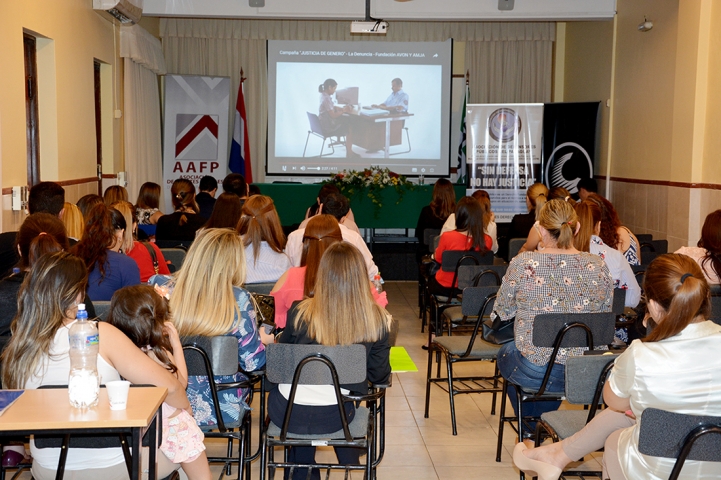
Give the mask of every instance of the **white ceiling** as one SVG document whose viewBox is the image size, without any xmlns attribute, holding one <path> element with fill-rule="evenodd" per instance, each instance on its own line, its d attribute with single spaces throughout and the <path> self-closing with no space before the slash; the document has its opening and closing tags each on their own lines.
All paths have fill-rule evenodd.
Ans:
<svg viewBox="0 0 721 480">
<path fill-rule="evenodd" d="M 371 0 L 371 17 L 388 20 L 405 20 L 446 21 L 450 20 L 469 21 L 556 21 L 613 19 L 616 7 L 616 0 L 516 0 L 512 11 L 498 11 L 498 0 Z M 340 19 L 361 20 L 365 18 L 365 0 L 265 0 L 265 8 L 249 7 L 250 0 L 144 0 L 143 16 L 214 18 L 270 18 L 293 19 Z"/>
</svg>

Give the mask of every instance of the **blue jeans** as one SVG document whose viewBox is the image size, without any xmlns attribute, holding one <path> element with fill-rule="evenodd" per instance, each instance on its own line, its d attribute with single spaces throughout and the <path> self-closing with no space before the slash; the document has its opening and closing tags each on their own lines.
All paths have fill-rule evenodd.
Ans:
<svg viewBox="0 0 721 480">
<path fill-rule="evenodd" d="M 498 354 L 498 367 L 502 376 L 511 383 L 533 390 L 539 389 L 548 365 L 539 366 L 526 359 L 517 348 L 514 342 L 509 342 L 501 347 Z M 524 417 L 532 417 L 539 418 L 542 413 L 558 410 L 561 401 L 538 401 L 536 402 L 526 402 L 523 409 Z M 554 364 L 549 380 L 546 387 L 546 392 L 564 392 L 565 386 L 565 365 Z M 516 415 L 518 415 L 516 389 L 509 383 L 508 390 L 508 395 Z M 532 422 L 530 426 L 534 427 L 536 422 Z"/>
</svg>

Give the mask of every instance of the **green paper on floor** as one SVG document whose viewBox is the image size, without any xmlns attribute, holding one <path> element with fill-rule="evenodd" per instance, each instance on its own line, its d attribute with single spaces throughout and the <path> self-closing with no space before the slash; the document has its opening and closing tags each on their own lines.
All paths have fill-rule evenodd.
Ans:
<svg viewBox="0 0 721 480">
<path fill-rule="evenodd" d="M 417 372 L 418 369 L 412 360 L 404 347 L 395 346 L 390 349 L 390 364 L 392 369 L 392 373 L 413 372 Z"/>
</svg>

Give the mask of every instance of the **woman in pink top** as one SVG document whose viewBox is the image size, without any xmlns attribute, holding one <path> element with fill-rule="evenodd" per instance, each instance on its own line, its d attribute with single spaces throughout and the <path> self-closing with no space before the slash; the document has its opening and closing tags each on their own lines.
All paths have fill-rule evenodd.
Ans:
<svg viewBox="0 0 721 480">
<path fill-rule="evenodd" d="M 706 218 L 702 228 L 701 237 L 697 244 L 697 247 L 682 247 L 674 253 L 683 254 L 689 256 L 699 264 L 704 275 L 709 284 L 721 284 L 721 209 L 709 214 Z"/>
<path fill-rule="evenodd" d="M 306 227 L 303 238 L 303 248 L 300 267 L 292 267 L 281 276 L 270 293 L 275 299 L 275 323 L 280 328 L 285 328 L 287 313 L 294 302 L 314 296 L 314 292 L 317 272 L 321 257 L 325 251 L 330 245 L 343 240 L 339 225 L 335 217 L 322 213 L 311 218 Z M 384 307 L 388 304 L 385 292 L 378 294 L 375 289 L 371 289 L 378 304 Z"/>
<path fill-rule="evenodd" d="M 442 234 L 438 246 L 435 251 L 434 259 L 441 264 L 443 252 L 452 250 L 477 251 L 483 254 L 492 248 L 492 238 L 484 233 L 484 208 L 475 198 L 466 196 L 458 202 L 455 215 L 456 219 L 456 230 L 449 231 Z M 449 293 L 449 289 L 457 285 L 450 285 L 453 280 L 454 272 L 450 271 L 439 270 L 435 277 L 431 279 L 429 287 L 431 292 L 445 295 Z"/>
</svg>

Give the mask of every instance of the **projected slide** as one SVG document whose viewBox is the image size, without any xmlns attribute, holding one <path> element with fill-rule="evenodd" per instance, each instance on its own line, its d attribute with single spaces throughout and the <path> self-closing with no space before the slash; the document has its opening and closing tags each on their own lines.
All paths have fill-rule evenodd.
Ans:
<svg viewBox="0 0 721 480">
<path fill-rule="evenodd" d="M 320 176 L 346 169 L 357 169 L 373 165 L 386 166 L 392 170 L 405 175 L 445 176 L 449 174 L 451 40 L 444 42 L 312 42 L 268 41 L 269 85 L 268 174 Z"/>
</svg>

